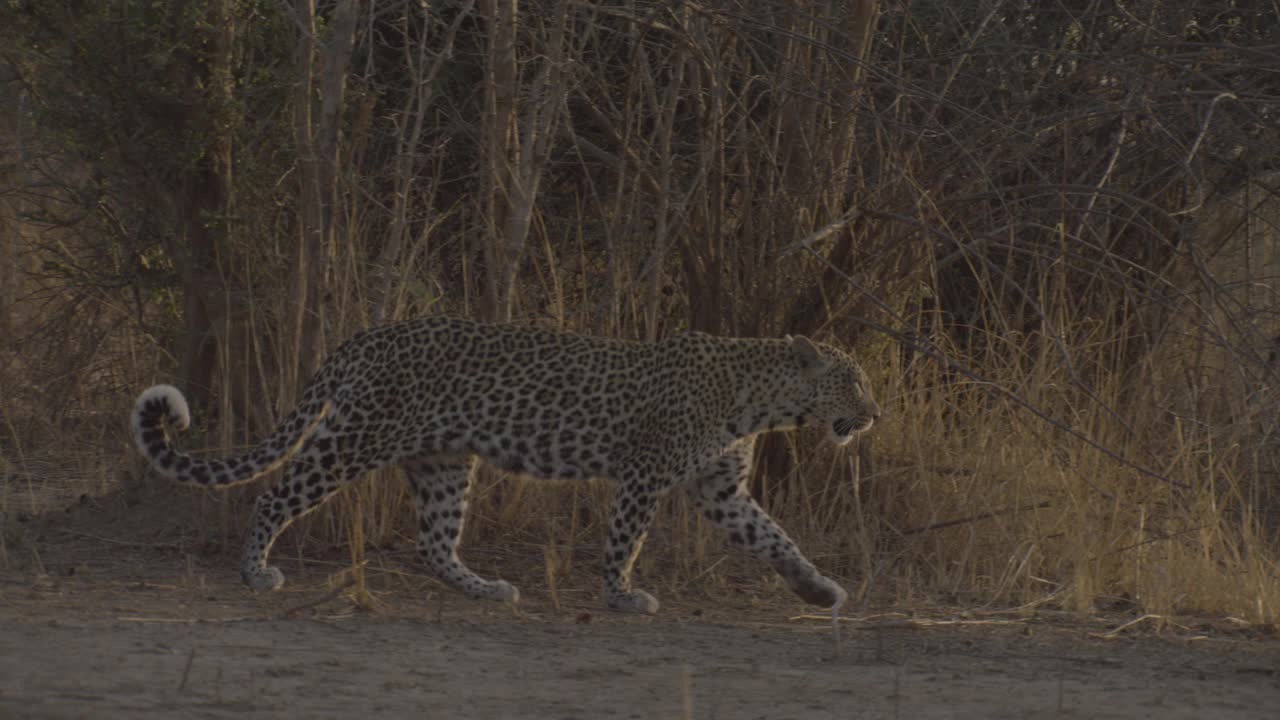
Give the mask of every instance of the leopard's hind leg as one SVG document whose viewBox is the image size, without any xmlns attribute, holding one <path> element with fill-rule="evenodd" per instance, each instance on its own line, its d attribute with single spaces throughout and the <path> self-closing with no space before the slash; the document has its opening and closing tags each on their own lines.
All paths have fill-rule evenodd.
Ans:
<svg viewBox="0 0 1280 720">
<path fill-rule="evenodd" d="M 445 458 L 422 456 L 402 462 L 415 501 L 419 518 L 418 552 L 440 579 L 471 597 L 513 602 L 519 601 L 519 592 L 513 585 L 501 580 L 488 580 L 472 572 L 459 557 L 458 550 L 468 504 L 468 498 L 475 465 L 472 459 Z"/>
<path fill-rule="evenodd" d="M 353 443 L 322 426 L 306 441 L 278 484 L 264 492 L 256 499 L 254 513 L 244 541 L 241 565 L 241 579 L 253 590 L 278 590 L 284 583 L 283 573 L 277 568 L 266 564 L 270 549 L 283 530 L 297 518 L 317 507 L 338 489 L 373 467 L 371 463 L 357 463 L 349 451 L 342 448 Z"/>
</svg>

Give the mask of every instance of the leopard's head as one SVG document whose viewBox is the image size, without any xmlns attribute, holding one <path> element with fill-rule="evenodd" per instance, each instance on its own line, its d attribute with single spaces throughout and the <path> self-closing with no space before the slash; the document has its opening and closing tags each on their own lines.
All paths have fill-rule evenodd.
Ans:
<svg viewBox="0 0 1280 720">
<path fill-rule="evenodd" d="M 849 355 L 827 344 L 814 343 L 802 336 L 788 337 L 790 349 L 804 376 L 809 390 L 808 408 L 809 421 L 824 425 L 831 440 L 840 445 L 846 444 L 857 434 L 868 430 L 882 413 L 875 400 L 866 375 L 858 364 Z"/>
</svg>

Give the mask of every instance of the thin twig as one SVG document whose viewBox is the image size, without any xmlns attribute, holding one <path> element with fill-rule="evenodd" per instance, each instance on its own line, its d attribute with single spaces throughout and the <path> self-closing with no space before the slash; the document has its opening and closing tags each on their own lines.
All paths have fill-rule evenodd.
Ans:
<svg viewBox="0 0 1280 720">
<path fill-rule="evenodd" d="M 65 528 L 53 528 L 54 530 L 69 535 L 91 539 L 101 542 L 116 545 L 132 547 L 161 548 L 181 548 L 181 544 L 172 542 L 144 542 L 123 540 Z"/>
<path fill-rule="evenodd" d="M 1127 629 L 1148 620 L 1153 620 L 1164 621 L 1164 616 L 1153 614 L 1144 614 L 1144 615 L 1123 624 L 1109 631 L 1102 633 L 1089 633 L 1090 637 L 1108 639 L 1112 639 L 1116 637 L 1122 632 Z"/>
<path fill-rule="evenodd" d="M 177 691 L 178 693 L 182 693 L 187 685 L 196 654 L 196 649 L 193 645 L 191 649 L 184 667 L 181 679 Z"/>
<path fill-rule="evenodd" d="M 902 536 L 922 533 L 954 526 L 972 523 L 1008 514 L 1046 508 L 1051 505 L 1051 501 L 1046 500 L 1039 503 L 1031 504 L 1018 507 L 982 513 L 962 518 L 934 523 L 924 526 L 905 530 L 900 533 Z"/>
<path fill-rule="evenodd" d="M 355 585 L 357 581 L 353 577 L 348 579 L 338 586 L 321 596 L 317 598 L 287 607 L 280 612 L 279 617 L 284 618 L 288 617 L 302 610 L 321 605 L 339 596 L 347 589 Z"/>
<path fill-rule="evenodd" d="M 839 616 L 837 621 L 857 624 L 862 629 L 901 628 L 911 628 L 936 626 L 1025 625 L 1028 621 L 1019 619 L 970 619 L 936 620 L 916 618 L 908 618 L 870 623 L 856 617 Z M 819 620 L 832 623 L 834 618 L 830 615 L 802 614 L 788 618 L 792 621 L 807 620 Z"/>
<path fill-rule="evenodd" d="M 855 214 L 855 210 L 851 210 L 836 220 L 819 229 L 802 239 L 782 249 L 779 253 L 779 257 L 785 257 L 799 250 L 811 250 L 812 245 L 823 240 L 848 226 Z"/>
</svg>

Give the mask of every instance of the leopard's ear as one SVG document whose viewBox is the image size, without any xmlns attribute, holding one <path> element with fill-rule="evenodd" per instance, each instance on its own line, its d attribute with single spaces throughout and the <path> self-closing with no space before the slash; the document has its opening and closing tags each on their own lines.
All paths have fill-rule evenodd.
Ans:
<svg viewBox="0 0 1280 720">
<path fill-rule="evenodd" d="M 826 364 L 815 345 L 804 336 L 787 336 L 791 352 L 801 367 L 806 370 L 815 370 L 823 368 Z"/>
</svg>

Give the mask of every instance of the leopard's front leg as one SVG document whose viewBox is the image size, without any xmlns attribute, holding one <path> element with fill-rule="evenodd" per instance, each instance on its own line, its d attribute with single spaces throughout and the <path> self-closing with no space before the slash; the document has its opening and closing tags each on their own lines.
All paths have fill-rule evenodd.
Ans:
<svg viewBox="0 0 1280 720">
<path fill-rule="evenodd" d="M 628 475 L 618 483 L 608 521 L 608 539 L 605 550 L 604 567 L 604 591 L 606 603 L 611 610 L 655 614 L 659 608 L 659 601 L 647 592 L 631 588 L 631 573 L 636 558 L 642 546 L 656 509 L 657 493 L 645 489 L 643 477 Z"/>
<path fill-rule="evenodd" d="M 696 507 L 712 522 L 727 531 L 732 542 L 743 546 L 757 557 L 769 563 L 784 579 L 795 594 L 808 603 L 822 607 L 839 607 L 847 598 L 847 592 L 836 582 L 822 575 L 781 528 L 750 496 L 747 489 L 754 444 L 753 440 L 744 440 L 730 448 L 697 479 L 693 488 Z"/>
</svg>

